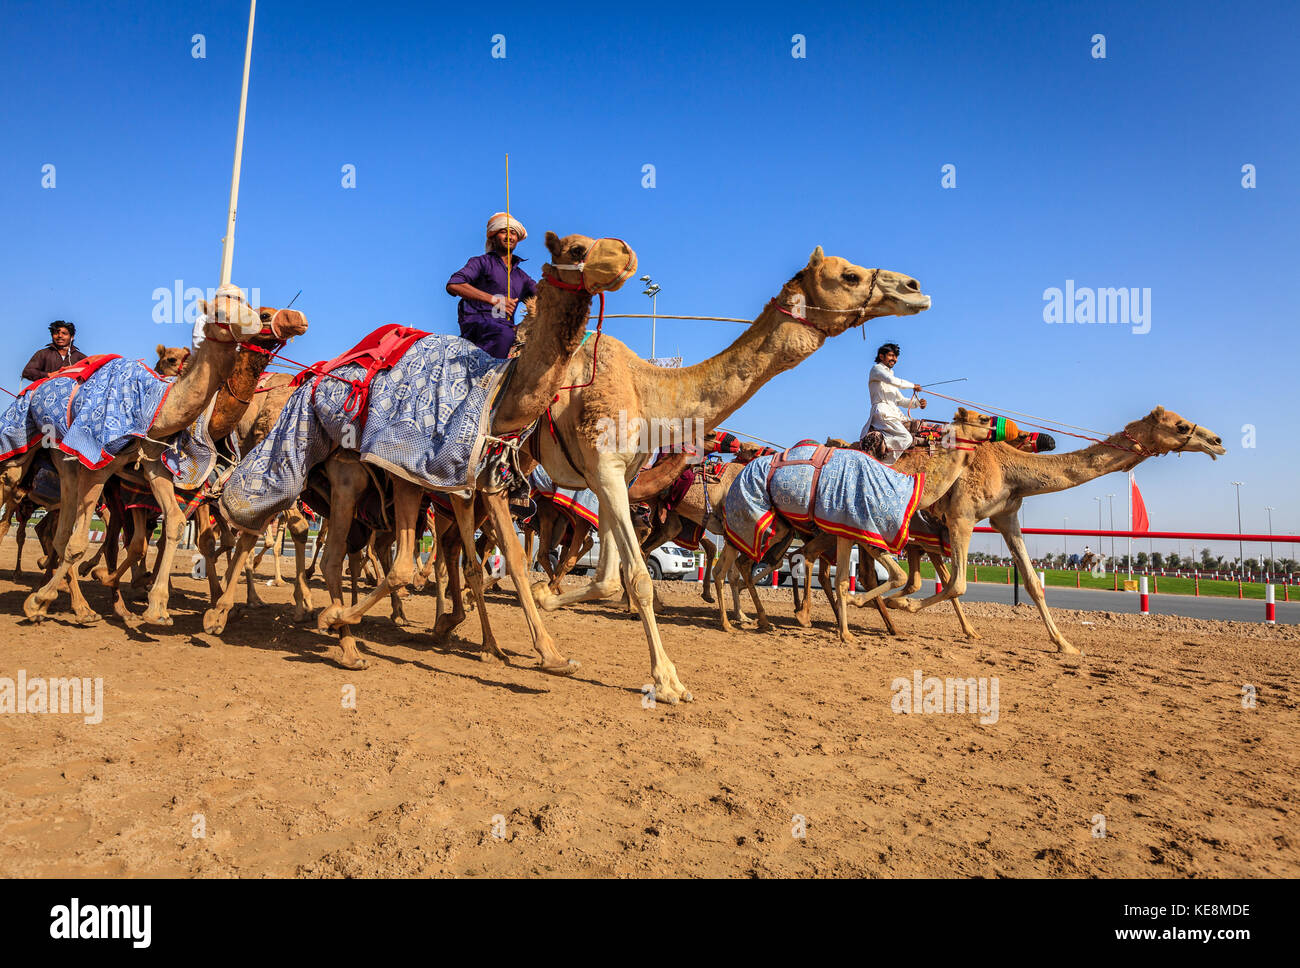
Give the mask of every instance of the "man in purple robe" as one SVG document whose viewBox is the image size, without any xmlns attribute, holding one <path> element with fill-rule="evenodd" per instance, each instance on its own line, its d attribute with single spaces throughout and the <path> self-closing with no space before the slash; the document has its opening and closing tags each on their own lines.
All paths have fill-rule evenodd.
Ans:
<svg viewBox="0 0 1300 968">
<path fill-rule="evenodd" d="M 518 302 L 536 293 L 536 283 L 518 264 L 524 260 L 514 254 L 515 245 L 528 236 L 520 221 L 498 212 L 488 221 L 486 252 L 482 255 L 474 256 L 447 281 L 446 292 L 460 298 L 458 317 L 461 335 L 496 358 L 507 359 L 515 336 L 515 315 Z"/>
</svg>

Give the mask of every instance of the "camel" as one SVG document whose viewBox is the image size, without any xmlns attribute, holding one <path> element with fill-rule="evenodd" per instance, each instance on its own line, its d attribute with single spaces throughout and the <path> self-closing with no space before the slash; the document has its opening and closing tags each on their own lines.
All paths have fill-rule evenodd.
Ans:
<svg viewBox="0 0 1300 968">
<path fill-rule="evenodd" d="M 216 392 L 208 416 L 207 429 L 209 437 L 219 447 L 234 431 L 245 409 L 255 395 L 254 391 L 273 354 L 288 340 L 305 332 L 308 325 L 305 316 L 298 311 L 261 307 L 257 310 L 261 330 L 241 344 L 232 368 Z M 94 573 L 102 584 L 113 591 L 115 613 L 126 622 L 133 623 L 138 619 L 127 610 L 119 592 L 119 582 L 127 570 L 137 563 L 143 566 L 154 517 L 144 508 L 137 507 L 132 510 L 134 528 L 127 556 L 112 572 L 102 566 Z M 170 597 L 170 573 L 159 572 L 155 576 L 146 621 L 164 625 L 172 624 L 166 607 Z M 122 471 L 120 475 L 124 482 L 146 482 L 151 474 L 160 479 L 162 487 L 174 493 L 171 473 L 161 462 L 146 460 L 142 471 Z M 169 523 L 182 529 L 195 505 L 180 511 L 174 498 L 168 504 L 159 504 Z M 188 356 L 176 360 L 169 357 L 165 361 L 169 369 L 175 365 L 182 372 Z M 200 539 L 207 523 L 204 515 L 198 515 Z M 249 597 L 255 597 L 252 574 L 248 578 Z M 208 560 L 209 574 L 215 574 L 215 562 Z M 162 544 L 166 542 L 170 527 L 163 532 Z M 160 546 L 159 561 L 165 560 Z M 159 346 L 161 358 L 166 348 Z"/>
<path fill-rule="evenodd" d="M 538 289 L 535 328 L 515 359 L 513 378 L 491 415 L 490 435 L 495 438 L 518 433 L 535 424 L 565 382 L 571 356 L 585 340 L 591 300 L 596 292 L 617 290 L 635 269 L 635 254 L 619 240 L 595 239 L 575 234 L 561 238 L 549 231 L 544 241 L 554 261 L 543 266 L 543 279 Z M 338 632 L 341 652 L 339 663 L 348 669 L 364 669 L 369 664 L 359 653 L 351 630 L 379 599 L 406 587 L 414 571 L 415 534 L 423 496 L 421 486 L 395 474 L 385 473 L 391 488 L 397 547 L 384 581 L 360 603 L 347 609 L 342 604 L 341 567 L 347 541 L 347 527 L 331 527 L 323 564 L 331 602 L 318 616 L 317 629 Z M 529 592 L 527 569 L 512 524 L 506 497 L 499 483 L 482 478 L 475 483 L 498 534 L 502 536 L 508 568 L 527 619 L 534 649 L 540 654 L 543 671 L 568 675 L 578 667 L 558 651 Z M 337 448 L 324 465 L 330 488 L 330 517 L 351 522 L 358 498 L 370 482 L 370 474 L 353 451 Z M 483 610 L 481 566 L 473 557 L 475 493 L 450 496 L 465 555 L 471 556 L 467 575 L 478 607 Z M 224 629 L 232 600 L 233 581 L 228 583 L 219 602 L 205 615 L 205 630 L 216 634 Z M 257 536 L 241 533 L 232 567 L 240 569 Z M 506 659 L 485 625 L 482 656 L 486 659 Z"/>
<path fill-rule="evenodd" d="M 165 395 L 148 423 L 146 440 L 131 440 L 102 466 L 93 469 L 77 461 L 56 461 L 61 487 L 61 513 L 53 545 L 60 558 L 49 581 L 24 601 L 24 616 L 37 622 L 45 617 L 67 579 L 75 618 L 86 623 L 101 617 L 89 607 L 80 591 L 76 570 L 88 546 L 88 526 L 106 479 L 141 458 L 149 485 L 167 517 L 167 539 L 159 568 L 161 583 L 156 581 L 144 620 L 168 625 L 165 604 L 165 585 L 185 518 L 176 503 L 170 478 L 159 472 L 155 462 L 169 439 L 187 428 L 199 417 L 235 367 L 238 345 L 261 333 L 261 319 L 244 301 L 241 293 L 233 285 L 223 285 L 212 301 L 201 300 L 204 340 Z M 0 504 L 5 503 L 37 451 L 31 448 L 8 458 L 0 468 Z"/>
<path fill-rule="evenodd" d="M 984 517 L 1003 535 L 1058 653 L 1079 654 L 1077 650 L 1055 626 L 1020 530 L 1017 513 L 1025 497 L 1072 488 L 1109 473 L 1129 471 L 1149 457 L 1178 452 L 1202 452 L 1216 459 L 1227 452 L 1219 436 L 1171 411 L 1158 406 L 1146 416 L 1128 424 L 1122 431 L 1081 450 L 1059 454 L 1026 454 L 1004 443 L 978 447 L 964 476 L 931 510 L 942 518 L 949 529 L 953 551 L 953 573 L 951 581 L 945 581 L 942 592 L 920 600 L 895 598 L 886 604 L 912 612 L 961 597 L 966 588 L 966 562 L 972 529 Z M 917 459 L 908 454 L 894 466 L 915 470 Z"/>
<path fill-rule="evenodd" d="M 798 582 L 791 582 L 796 621 L 804 628 L 811 628 L 811 583 L 813 562 L 818 564 L 819 583 L 838 621 L 838 602 L 827 578 L 831 555 L 835 549 L 835 538 L 822 532 L 810 538 L 801 548 L 806 564 L 803 580 L 804 592 L 800 597 Z M 940 584 L 948 583 L 948 574 L 943 558 L 944 546 L 939 534 L 931 533 L 929 523 L 914 515 L 906 549 L 909 567 L 907 584 L 889 598 L 903 598 L 917 591 L 921 586 L 920 560 L 922 555 L 928 555 Z M 1018 450 L 1030 453 L 1048 452 L 1055 449 L 1055 440 L 1046 433 L 1021 431 L 1012 420 L 1003 423 L 1006 443 Z M 868 590 L 875 587 L 877 580 L 875 569 L 867 566 L 865 557 L 859 559 L 858 580 Z M 957 598 L 952 603 L 960 628 L 968 637 L 977 638 Z M 876 599 L 877 607 L 889 633 L 897 636 L 897 630 L 884 607 L 887 602 Z M 829 438 L 825 446 L 865 449 L 861 441 L 850 445 L 839 439 Z M 993 442 L 981 442 L 976 447 L 990 447 Z M 915 447 L 920 448 L 927 445 L 918 442 Z"/>
<path fill-rule="evenodd" d="M 543 581 L 534 586 L 534 596 L 547 611 L 582 601 L 616 596 L 621 592 L 620 562 L 628 563 L 632 591 L 650 650 L 652 681 L 656 699 L 670 703 L 692 699 L 663 646 L 652 608 L 652 584 L 640 554 L 625 488 L 649 456 L 649 448 L 640 440 L 616 440 L 616 427 L 661 427 L 676 420 L 679 437 L 685 421 L 696 420 L 703 433 L 714 429 L 773 377 L 793 367 L 816 351 L 826 340 L 877 316 L 917 314 L 931 306 L 916 280 L 889 270 L 863 268 L 838 257 L 827 257 L 819 245 L 807 263 L 726 350 L 690 368 L 658 368 L 637 357 L 624 343 L 607 335 L 581 348 L 570 365 L 567 382 L 575 388 L 560 392 L 551 409 L 554 432 L 538 433 L 538 457 L 557 486 L 594 489 L 600 501 L 600 557 L 594 581 L 556 596 Z"/>
<path fill-rule="evenodd" d="M 837 619 L 840 641 L 845 644 L 854 640 L 848 625 L 846 602 L 858 607 L 875 603 L 885 592 L 905 586 L 906 575 L 890 553 L 841 533 L 835 536 L 836 560 L 835 598 L 838 602 Z M 959 407 L 951 422 L 952 436 L 957 442 L 956 446 L 940 449 L 934 455 L 923 449 L 918 458 L 921 462 L 907 477 L 924 473 L 924 483 L 913 510 L 928 508 L 942 498 L 964 474 L 979 442 L 992 439 L 995 433 L 987 415 Z M 854 598 L 848 595 L 852 549 L 856 544 L 886 569 L 889 579 Z M 753 584 L 752 569 L 744 564 L 746 557 L 729 536 L 715 571 L 716 592 L 720 600 L 722 595 L 722 577 L 738 559 L 742 562 L 741 575 L 752 596 L 758 619 L 759 632 L 771 627 Z M 788 544 L 795 528 L 778 513 L 774 520 L 771 547 L 778 548 Z M 731 631 L 724 603 L 719 600 L 720 618 L 723 631 Z M 843 452 L 854 460 L 874 462 L 873 458 L 852 449 Z M 888 472 L 904 476 L 895 464 Z"/>
</svg>

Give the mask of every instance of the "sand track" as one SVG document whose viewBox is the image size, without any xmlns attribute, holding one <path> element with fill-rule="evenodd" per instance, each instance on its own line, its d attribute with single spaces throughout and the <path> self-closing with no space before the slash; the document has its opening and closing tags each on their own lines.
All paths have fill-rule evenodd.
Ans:
<svg viewBox="0 0 1300 968">
<path fill-rule="evenodd" d="M 872 612 L 853 612 L 858 641 L 843 647 L 832 638 L 829 609 L 819 603 L 811 632 L 794 625 L 785 589 L 771 607 L 777 629 L 724 636 L 692 584 L 665 583 L 664 642 L 696 702 L 647 708 L 648 656 L 639 621 L 606 602 L 545 616 L 563 652 L 583 663 L 573 679 L 555 679 L 535 670 L 522 618 L 505 593 L 489 599 L 498 639 L 514 657 L 510 666 L 479 661 L 475 614 L 446 646 L 432 644 L 433 598 L 420 593 L 406 605 L 413 627 L 397 629 L 383 606 L 360 626 L 372 668 L 350 673 L 334 665 L 334 641 L 289 621 L 290 588 L 259 588 L 269 606 L 237 614 L 221 639 L 202 634 L 204 587 L 186 576 L 176 578 L 175 629 L 128 632 L 113 620 L 82 629 L 63 611 L 37 627 L 16 619 L 31 582 L 12 582 L 12 539 L 0 552 L 0 675 L 103 677 L 104 722 L 90 726 L 74 715 L 0 715 L 0 871 L 7 875 L 346 876 L 490 875 L 931 876 L 1298 876 L 1297 830 L 1296 660 L 1300 629 L 1061 611 L 1055 617 L 1085 657 L 1057 657 L 1032 609 L 978 604 L 969 609 L 982 641 L 961 640 L 950 610 L 897 616 L 906 638 L 885 639 Z M 999 678 L 998 721 L 981 725 L 978 714 L 896 714 L 891 683 L 923 676 Z M 1244 684 L 1257 690 L 1257 708 L 1243 709 Z M 107 595 L 92 586 L 91 605 L 108 612 Z M 344 708 L 343 689 L 356 687 L 356 708 Z M 1105 815 L 1105 838 L 1093 837 L 1096 814 Z"/>
</svg>

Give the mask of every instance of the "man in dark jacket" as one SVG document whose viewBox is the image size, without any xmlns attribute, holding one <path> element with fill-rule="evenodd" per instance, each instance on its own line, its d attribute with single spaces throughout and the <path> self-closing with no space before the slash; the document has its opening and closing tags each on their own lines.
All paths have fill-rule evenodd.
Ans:
<svg viewBox="0 0 1300 968">
<path fill-rule="evenodd" d="M 449 294 L 461 297 L 458 312 L 461 335 L 496 358 L 507 359 L 515 335 L 515 314 L 518 302 L 536 293 L 536 282 L 517 264 L 525 260 L 513 254 L 515 244 L 527 237 L 526 229 L 515 219 L 498 212 L 488 221 L 486 253 L 472 258 L 447 281 L 446 289 Z"/>
<path fill-rule="evenodd" d="M 36 352 L 22 371 L 22 379 L 29 382 L 39 380 L 62 368 L 86 359 L 86 355 L 73 346 L 76 325 L 62 320 L 56 320 L 49 325 L 51 343 Z"/>
</svg>

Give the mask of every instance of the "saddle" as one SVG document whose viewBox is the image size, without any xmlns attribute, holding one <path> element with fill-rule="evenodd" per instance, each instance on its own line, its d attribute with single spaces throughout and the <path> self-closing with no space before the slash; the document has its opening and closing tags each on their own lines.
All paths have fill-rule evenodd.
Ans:
<svg viewBox="0 0 1300 968">
<path fill-rule="evenodd" d="M 341 367 L 354 364 L 365 367 L 365 373 L 358 379 L 345 381 L 353 387 L 344 404 L 344 413 L 354 413 L 360 428 L 364 429 L 370 385 L 376 374 L 395 365 L 414 343 L 431 334 L 397 324 L 390 324 L 376 329 L 350 350 L 331 360 L 317 362 L 297 375 L 290 384 L 295 388 L 304 384 L 311 375 L 315 376 L 312 386 L 313 397 L 322 379 Z"/>
<path fill-rule="evenodd" d="M 811 440 L 804 440 L 774 457 L 768 469 L 764 484 L 770 496 L 770 482 L 776 470 L 791 466 L 808 466 L 812 468 L 812 478 L 809 489 L 809 504 L 806 517 L 810 522 L 814 517 L 818 483 L 823 467 L 835 449 Z M 789 459 L 788 454 L 796 447 L 815 445 L 815 451 L 807 459 Z M 806 527 L 799 527 L 799 530 L 804 531 Z"/>
<path fill-rule="evenodd" d="M 79 385 L 85 382 L 100 368 L 111 361 L 122 358 L 120 354 L 97 354 L 60 369 L 30 384 L 22 389 L 16 396 L 20 397 L 49 380 L 60 378 L 73 378 Z"/>
</svg>

